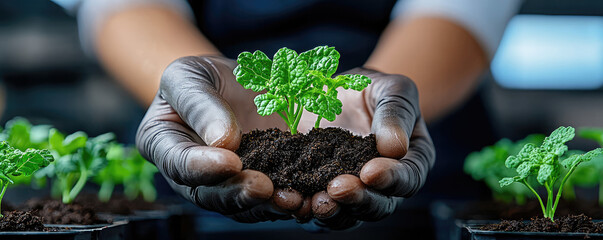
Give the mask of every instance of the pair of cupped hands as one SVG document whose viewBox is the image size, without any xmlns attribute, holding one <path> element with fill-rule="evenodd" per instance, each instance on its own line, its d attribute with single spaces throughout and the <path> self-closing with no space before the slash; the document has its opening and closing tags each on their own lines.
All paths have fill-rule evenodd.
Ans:
<svg viewBox="0 0 603 240">
<path fill-rule="evenodd" d="M 357 134 L 375 133 L 380 157 L 371 160 L 362 167 L 359 177 L 347 174 L 338 176 L 329 183 L 326 190 L 311 196 L 303 196 L 295 190 L 275 188 L 271 180 L 263 173 L 248 169 L 242 170 L 241 160 L 235 152 L 241 141 L 242 133 L 255 129 L 264 129 L 276 127 L 287 129 L 283 120 L 276 114 L 264 117 L 257 114 L 253 99 L 258 93 L 243 88 L 235 79 L 233 72 L 238 63 L 227 58 L 215 57 L 186 57 L 176 60 L 164 70 L 159 91 L 147 112 L 138 130 L 136 142 L 141 154 L 156 165 L 173 189 L 188 200 L 202 208 L 218 212 L 241 222 L 255 222 L 295 218 L 301 222 L 311 221 L 319 226 L 332 229 L 344 229 L 352 227 L 363 221 L 377 221 L 389 215 L 395 210 L 397 199 L 411 196 L 421 188 L 435 159 L 434 147 L 419 109 L 417 89 L 412 81 L 404 76 L 386 74 L 371 70 L 360 68 L 349 70 L 345 74 L 361 74 L 371 78 L 373 83 L 361 92 L 340 89 L 339 98 L 343 104 L 343 111 L 334 122 L 323 121 L 322 126 L 335 126 L 350 130 Z M 302 117 L 299 127 L 301 131 L 308 131 L 313 126 L 316 116 L 306 112 Z"/>
</svg>

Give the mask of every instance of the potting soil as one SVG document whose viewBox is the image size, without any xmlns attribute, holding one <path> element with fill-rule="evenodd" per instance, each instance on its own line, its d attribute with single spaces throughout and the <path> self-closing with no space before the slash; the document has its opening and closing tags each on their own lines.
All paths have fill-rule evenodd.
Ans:
<svg viewBox="0 0 603 240">
<path fill-rule="evenodd" d="M 363 165 L 371 159 L 379 156 L 376 146 L 375 136 L 371 135 L 364 137 L 356 136 L 346 130 L 339 128 L 319 128 L 311 130 L 308 134 L 301 134 L 292 135 L 288 132 L 284 132 L 278 129 L 256 130 L 244 134 L 239 148 L 236 152 L 241 158 L 244 169 L 251 169 L 263 172 L 272 180 L 275 187 L 284 188 L 292 188 L 307 196 L 326 189 L 328 182 L 342 174 L 352 174 L 358 176 Z"/>
</svg>

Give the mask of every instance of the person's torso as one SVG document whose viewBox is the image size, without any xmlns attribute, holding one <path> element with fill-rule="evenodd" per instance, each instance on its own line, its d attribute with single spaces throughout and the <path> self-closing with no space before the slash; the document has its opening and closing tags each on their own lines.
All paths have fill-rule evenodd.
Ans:
<svg viewBox="0 0 603 240">
<path fill-rule="evenodd" d="M 320 45 L 334 46 L 341 54 L 340 71 L 345 70 L 362 65 L 370 55 L 376 44 L 381 33 L 389 22 L 391 11 L 396 1 L 390 0 L 265 0 L 252 1 L 248 0 L 217 0 L 195 1 L 190 0 L 198 25 L 205 36 L 226 56 L 230 58 L 236 58 L 239 52 L 261 50 L 271 57 L 279 48 L 286 47 L 301 52 Z"/>
</svg>

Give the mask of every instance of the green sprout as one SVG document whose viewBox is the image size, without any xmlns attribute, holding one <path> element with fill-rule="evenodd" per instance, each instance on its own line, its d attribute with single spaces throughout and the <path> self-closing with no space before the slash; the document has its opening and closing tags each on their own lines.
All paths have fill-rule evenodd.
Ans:
<svg viewBox="0 0 603 240">
<path fill-rule="evenodd" d="M 154 174 L 158 172 L 157 168 L 152 164 L 144 159 L 134 147 L 125 147 L 121 144 L 111 143 L 108 148 L 106 157 L 108 161 L 107 166 L 98 173 L 94 178 L 94 182 L 100 185 L 98 196 L 102 202 L 108 202 L 112 195 L 115 185 L 124 185 L 124 193 L 128 199 L 133 200 L 142 195 L 143 199 L 148 202 L 152 202 L 157 198 L 157 193 L 153 183 L 154 179 Z"/>
<path fill-rule="evenodd" d="M 107 163 L 106 154 L 106 146 L 115 138 L 112 133 L 103 134 L 89 140 L 85 133 L 81 132 L 77 132 L 67 136 L 66 137 L 56 129 L 50 129 L 49 142 L 51 152 L 55 155 L 55 162 L 39 172 L 37 175 L 44 175 L 54 179 L 53 184 L 52 192 L 61 195 L 63 203 L 68 204 L 72 202 L 81 191 L 91 177 L 93 177 L 104 168 Z"/>
<path fill-rule="evenodd" d="M 334 47 L 320 46 L 300 54 L 295 51 L 287 48 L 282 48 L 277 51 L 272 60 L 259 50 L 253 53 L 243 52 L 237 58 L 238 65 L 233 72 L 237 80 L 244 88 L 259 92 L 266 90 L 266 92 L 255 97 L 254 102 L 257 107 L 258 114 L 265 116 L 270 115 L 276 112 L 287 124 L 292 134 L 296 134 L 299 122 L 304 109 L 318 115 L 315 125 L 317 129 L 323 118 L 333 122 L 337 115 L 341 114 L 343 104 L 337 97 L 338 93 L 337 88 L 352 89 L 360 92 L 371 83 L 371 79 L 362 75 L 354 74 L 339 75 L 332 79 L 338 67 L 340 55 Z"/>
<path fill-rule="evenodd" d="M 48 166 L 54 159 L 50 152 L 46 150 L 28 149 L 24 151 L 11 147 L 7 142 L 0 142 L 0 186 L 2 189 L 0 193 L 0 204 L 9 184 L 13 184 L 13 177 L 24 175 L 29 176 L 41 168 Z M 0 212 L 0 217 L 4 216 Z"/>
<path fill-rule="evenodd" d="M 517 155 L 511 156 L 507 158 L 505 165 L 509 168 L 515 169 L 518 175 L 513 177 L 506 177 L 500 180 L 500 186 L 504 187 L 516 182 L 520 183 L 526 186 L 538 199 L 545 218 L 549 218 L 554 222 L 554 215 L 565 184 L 569 177 L 580 163 L 589 161 L 603 153 L 603 149 L 599 148 L 583 154 L 575 154 L 568 157 L 561 161 L 560 158 L 569 148 L 564 144 L 573 139 L 575 135 L 575 129 L 571 127 L 561 127 L 552 132 L 550 136 L 546 137 L 540 146 L 530 143 L 526 144 Z M 529 184 L 528 177 L 536 177 L 537 182 L 545 187 L 547 193 L 546 204 L 536 190 Z M 563 176 L 556 195 L 554 193 L 557 180 L 561 178 L 561 166 L 568 169 L 567 173 Z"/>
<path fill-rule="evenodd" d="M 485 147 L 480 152 L 473 152 L 467 156 L 464 165 L 464 172 L 471 175 L 474 180 L 483 181 L 490 189 L 495 200 L 510 203 L 513 199 L 517 204 L 521 205 L 525 204 L 527 198 L 531 198 L 532 194 L 528 189 L 518 184 L 514 184 L 504 188 L 500 187 L 499 180 L 504 177 L 513 176 L 516 172 L 512 169 L 505 167 L 505 161 L 509 156 L 517 154 L 525 144 L 529 143 L 536 144 L 541 144 L 546 136 L 539 134 L 532 134 L 521 140 L 514 142 L 508 139 L 501 139 L 493 145 Z"/>
</svg>

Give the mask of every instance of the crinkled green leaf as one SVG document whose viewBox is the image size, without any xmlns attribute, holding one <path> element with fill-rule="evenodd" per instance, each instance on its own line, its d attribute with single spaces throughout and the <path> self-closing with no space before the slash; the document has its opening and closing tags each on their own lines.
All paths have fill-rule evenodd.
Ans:
<svg viewBox="0 0 603 240">
<path fill-rule="evenodd" d="M 597 158 L 603 156 L 603 148 L 597 148 L 586 153 L 573 155 L 567 158 L 560 163 L 566 168 L 572 168 L 583 162 L 587 162 L 593 160 L 591 159 Z"/>
<path fill-rule="evenodd" d="M 533 162 L 525 161 L 520 164 L 516 170 L 519 175 L 520 178 L 524 179 L 531 175 L 534 171 L 539 165 Z"/>
<path fill-rule="evenodd" d="M 236 77 L 236 79 L 244 88 L 254 90 L 252 91 L 258 92 L 263 90 L 266 88 L 271 76 L 272 62 L 263 52 L 259 51 L 255 51 L 253 54 L 249 52 L 244 52 L 239 55 L 237 61 L 239 64 L 234 70 L 233 72 Z"/>
<path fill-rule="evenodd" d="M 277 95 L 284 96 L 297 95 L 303 88 L 308 86 L 309 84 L 307 73 L 308 69 L 308 63 L 305 61 L 298 58 L 298 54 L 294 50 L 286 48 L 280 48 L 274 56 L 273 61 L 270 80 L 268 83 L 268 92 Z"/>
<path fill-rule="evenodd" d="M 337 71 L 340 55 L 338 51 L 336 51 L 334 47 L 322 46 L 318 46 L 311 50 L 301 53 L 299 56 L 300 59 L 305 61 L 309 64 L 308 69 L 317 71 L 322 73 L 323 77 L 329 78 Z"/>
<path fill-rule="evenodd" d="M 328 95 L 323 91 L 314 90 L 316 91 L 310 91 L 301 96 L 300 100 L 304 107 L 308 111 L 316 114 L 329 121 L 334 121 L 337 115 L 341 114 L 343 105 L 340 100 L 332 96 Z"/>
<path fill-rule="evenodd" d="M 27 149 L 26 151 L 21 153 L 21 156 L 15 164 L 10 168 L 6 170 L 10 172 L 15 176 L 24 175 L 28 176 L 33 174 L 36 171 L 41 168 L 48 166 L 54 159 L 50 152 L 47 150 Z"/>
<path fill-rule="evenodd" d="M 361 91 L 365 88 L 371 83 L 371 79 L 368 77 L 363 75 L 357 74 L 348 74 L 346 75 L 340 75 L 335 78 L 335 82 L 340 82 L 344 89 L 352 89 L 357 91 Z"/>
<path fill-rule="evenodd" d="M 49 165 L 54 159 L 48 150 L 27 149 L 25 152 L 12 147 L 6 142 L 0 142 L 0 179 L 11 182 L 11 176 L 21 176 L 19 175 L 29 176 L 39 169 Z"/>
<path fill-rule="evenodd" d="M 568 148 L 565 143 L 573 139 L 575 135 L 575 129 L 572 127 L 560 127 L 555 130 L 547 137 L 545 139 L 541 147 L 542 150 L 546 152 L 556 154 L 554 155 L 560 156 L 568 150 Z"/>
<path fill-rule="evenodd" d="M 275 112 L 280 112 L 287 109 L 287 102 L 283 97 L 268 93 L 258 95 L 254 98 L 254 102 L 257 107 L 257 111 L 259 115 L 265 116 L 269 115 Z"/>
<path fill-rule="evenodd" d="M 516 156 L 509 156 L 505 162 L 506 167 L 509 168 L 516 168 L 522 163 L 521 159 Z"/>
<path fill-rule="evenodd" d="M 506 177 L 504 178 L 499 181 L 500 185 L 500 187 L 504 187 L 509 185 L 517 181 L 519 181 L 519 178 L 515 177 Z"/>
<path fill-rule="evenodd" d="M 542 164 L 538 170 L 537 180 L 542 186 L 548 179 L 552 177 L 556 177 L 556 174 L 558 174 L 554 165 L 546 164 Z"/>
</svg>

